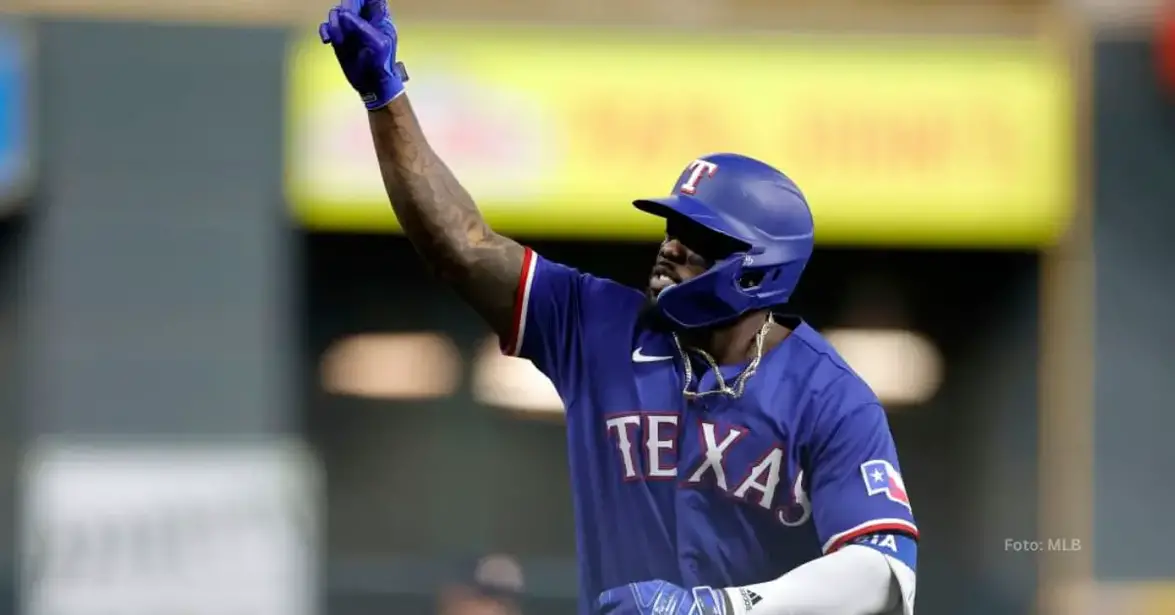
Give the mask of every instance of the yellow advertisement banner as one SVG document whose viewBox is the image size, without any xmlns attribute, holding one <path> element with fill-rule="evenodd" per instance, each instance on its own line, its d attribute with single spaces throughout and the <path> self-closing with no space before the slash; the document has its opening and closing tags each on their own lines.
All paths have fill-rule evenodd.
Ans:
<svg viewBox="0 0 1175 615">
<path fill-rule="evenodd" d="M 1071 83 L 1063 59 L 1044 44 L 1001 40 L 816 38 L 746 35 L 737 37 L 639 31 L 607 32 L 557 29 L 407 26 L 402 27 L 402 57 L 410 71 L 409 95 L 434 146 L 465 185 L 495 228 L 509 234 L 554 237 L 657 238 L 663 226 L 630 206 L 633 198 L 665 194 L 687 162 L 706 152 L 733 151 L 762 158 L 789 174 L 804 189 L 814 210 L 819 241 L 830 243 L 913 245 L 1036 246 L 1052 243 L 1067 223 L 1071 211 L 1074 151 Z M 311 228 L 333 230 L 393 230 L 398 227 L 383 191 L 362 107 L 338 70 L 331 49 L 310 38 L 296 46 L 291 61 L 287 189 L 298 219 Z"/>
</svg>

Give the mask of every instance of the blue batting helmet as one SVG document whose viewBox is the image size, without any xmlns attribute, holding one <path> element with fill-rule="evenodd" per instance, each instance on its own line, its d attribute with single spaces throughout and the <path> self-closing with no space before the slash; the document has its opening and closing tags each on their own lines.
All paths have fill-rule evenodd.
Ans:
<svg viewBox="0 0 1175 615">
<path fill-rule="evenodd" d="M 737 154 L 721 153 L 704 156 L 690 163 L 678 179 L 670 197 L 634 200 L 636 208 L 664 218 L 681 216 L 718 234 L 734 240 L 744 248 L 719 260 L 704 274 L 663 290 L 656 299 L 660 311 L 671 321 L 684 328 L 706 327 L 731 320 L 747 312 L 786 303 L 796 287 L 814 246 L 813 218 L 805 198 L 795 183 L 781 172 L 763 162 Z"/>
</svg>

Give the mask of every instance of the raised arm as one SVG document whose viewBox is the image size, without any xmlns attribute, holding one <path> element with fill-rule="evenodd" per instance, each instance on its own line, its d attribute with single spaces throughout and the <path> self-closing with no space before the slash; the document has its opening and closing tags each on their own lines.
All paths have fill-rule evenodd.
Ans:
<svg viewBox="0 0 1175 615">
<path fill-rule="evenodd" d="M 368 109 L 370 127 L 386 191 L 403 229 L 427 265 L 462 296 L 503 339 L 510 335 L 514 322 L 514 308 L 525 252 L 520 245 L 491 231 L 468 194 L 428 144 L 405 93 L 406 73 L 396 59 L 398 36 L 385 0 L 343 0 L 328 12 L 327 20 L 318 27 L 322 42 L 332 46 L 343 73 Z"/>
<path fill-rule="evenodd" d="M 508 336 L 513 325 L 515 303 L 524 254 L 522 246 L 490 229 L 470 196 L 427 142 L 407 96 L 401 94 L 383 108 L 368 112 L 371 132 L 384 184 L 393 208 L 404 231 L 426 264 L 439 278 L 452 285 L 466 302 L 473 307 L 500 337 Z"/>
</svg>

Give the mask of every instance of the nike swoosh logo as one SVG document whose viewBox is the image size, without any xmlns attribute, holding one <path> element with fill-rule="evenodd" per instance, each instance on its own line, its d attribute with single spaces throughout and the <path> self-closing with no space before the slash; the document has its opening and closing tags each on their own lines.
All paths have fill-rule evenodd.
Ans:
<svg viewBox="0 0 1175 615">
<path fill-rule="evenodd" d="M 656 362 L 670 360 L 674 358 L 671 356 L 654 356 L 644 355 L 642 352 L 642 348 L 637 348 L 633 353 L 632 358 L 633 362 L 637 363 Z"/>
</svg>

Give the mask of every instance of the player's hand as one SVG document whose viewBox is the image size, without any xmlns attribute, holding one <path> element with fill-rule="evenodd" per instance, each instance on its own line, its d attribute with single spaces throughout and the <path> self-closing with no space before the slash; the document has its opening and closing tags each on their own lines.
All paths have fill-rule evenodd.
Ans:
<svg viewBox="0 0 1175 615">
<path fill-rule="evenodd" d="M 352 86 L 360 95 L 367 108 L 373 110 L 384 107 L 404 91 L 404 84 L 408 79 L 402 63 L 396 62 L 397 32 L 391 20 L 386 0 L 343 0 L 340 4 L 330 9 L 327 20 L 319 26 L 319 34 L 323 43 L 332 45 L 342 71 Z"/>
<path fill-rule="evenodd" d="M 727 611 L 724 597 L 720 592 L 709 587 L 698 587 L 686 589 L 662 580 L 633 583 L 608 590 L 600 594 L 597 604 L 597 615 L 726 615 Z"/>
</svg>

